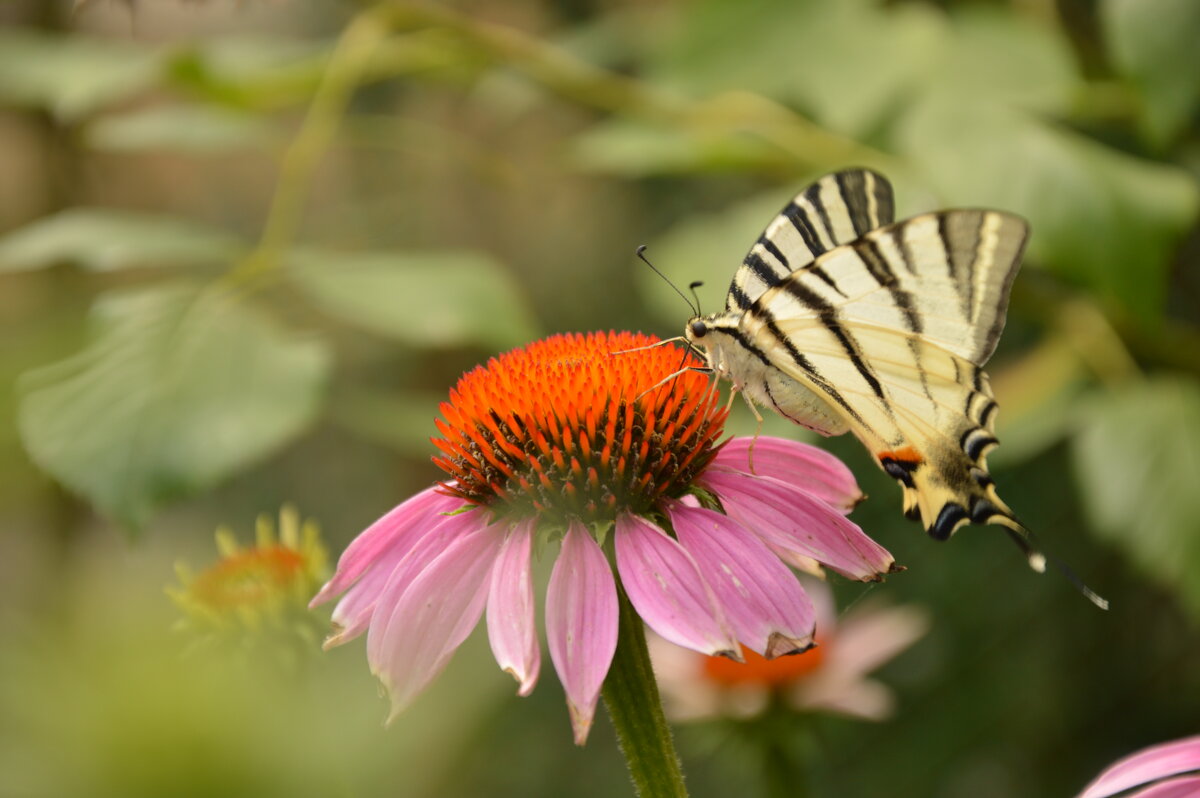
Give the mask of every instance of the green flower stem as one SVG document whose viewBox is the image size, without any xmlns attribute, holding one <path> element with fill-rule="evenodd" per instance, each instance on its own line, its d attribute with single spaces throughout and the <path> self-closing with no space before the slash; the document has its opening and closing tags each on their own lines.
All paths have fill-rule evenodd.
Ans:
<svg viewBox="0 0 1200 798">
<path fill-rule="evenodd" d="M 622 589 L 618 588 L 620 608 L 618 645 L 612 665 L 602 691 L 604 702 L 615 728 L 638 795 L 642 798 L 679 798 L 687 795 L 680 763 L 674 747 L 671 732 L 664 715 L 656 682 L 652 669 L 642 622 Z"/>
<path fill-rule="evenodd" d="M 312 178 L 321 159 L 332 144 L 355 90 L 363 80 L 372 56 L 388 35 L 388 29 L 379 11 L 372 9 L 359 13 L 342 33 L 332 54 L 300 129 L 283 154 L 278 181 L 259 244 L 226 278 L 231 284 L 240 285 L 277 269 L 283 255 L 293 242 L 300 227 Z"/>
<path fill-rule="evenodd" d="M 764 715 L 751 721 L 752 729 L 748 735 L 754 738 L 762 758 L 762 773 L 764 793 L 769 798 L 807 798 L 812 794 L 808 764 L 809 730 L 803 727 L 804 719 L 784 705 L 779 696 L 773 696 L 771 706 Z"/>
</svg>

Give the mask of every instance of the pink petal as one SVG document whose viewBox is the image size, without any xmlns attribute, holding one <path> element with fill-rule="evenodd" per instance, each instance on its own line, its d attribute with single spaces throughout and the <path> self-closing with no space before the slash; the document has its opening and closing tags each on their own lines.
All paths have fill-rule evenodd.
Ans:
<svg viewBox="0 0 1200 798">
<path fill-rule="evenodd" d="M 907 648 L 927 633 L 930 623 L 928 614 L 917 607 L 870 607 L 864 603 L 843 616 L 828 648 L 826 663 L 830 669 L 849 674 L 864 675 L 874 670 Z"/>
<path fill-rule="evenodd" d="M 759 536 L 781 556 L 814 559 L 848 577 L 864 581 L 875 581 L 893 569 L 894 559 L 888 552 L 863 533 L 861 529 L 828 505 L 802 490 L 773 478 L 740 473 L 709 467 L 698 481 L 718 495 L 727 514 L 736 521 Z"/>
<path fill-rule="evenodd" d="M 805 650 L 811 646 L 815 623 L 814 607 L 795 576 L 761 540 L 721 513 L 706 509 L 687 507 L 675 502 L 667 510 L 679 541 L 695 560 L 705 581 L 712 588 L 739 640 L 749 648 L 769 658 Z"/>
<path fill-rule="evenodd" d="M 660 528 L 646 520 L 628 513 L 623 513 L 617 517 L 615 546 L 618 570 L 624 587 L 632 604 L 646 624 L 664 638 L 679 645 L 710 655 L 723 655 L 740 662 L 742 658 L 740 649 L 711 588 L 704 579 L 694 559 L 679 543 L 665 534 Z"/>
<path fill-rule="evenodd" d="M 394 508 L 357 536 L 341 554 L 335 574 L 310 602 L 310 607 L 318 606 L 345 590 L 390 553 L 407 549 L 410 543 L 409 538 L 439 523 L 442 519 L 441 514 L 462 506 L 462 499 L 435 492 L 439 489 L 435 486 L 419 493 Z"/>
<path fill-rule="evenodd" d="M 566 693 L 576 745 L 582 745 L 586 742 L 601 689 L 616 649 L 618 626 L 618 608 L 616 588 L 610 565 L 602 550 L 581 523 L 573 522 L 565 536 L 548 585 L 545 614 L 550 655 Z"/>
<path fill-rule="evenodd" d="M 1130 795 L 1129 798 L 1196 798 L 1200 793 L 1200 776 L 1173 779 L 1148 787 Z"/>
<path fill-rule="evenodd" d="M 377 558 L 349 588 L 335 607 L 332 616 L 335 632 L 324 641 L 323 647 L 327 649 L 346 643 L 360 635 L 372 620 L 378 601 L 382 598 L 394 602 L 406 584 L 453 539 L 464 532 L 477 528 L 485 523 L 480 511 L 470 511 L 453 516 L 435 515 L 428 518 L 429 526 L 412 525 L 391 547 L 380 551 Z M 401 579 L 393 581 L 393 576 L 402 565 Z"/>
<path fill-rule="evenodd" d="M 503 528 L 497 525 L 479 529 L 454 540 L 412 580 L 393 605 L 387 606 L 381 602 L 375 613 L 387 612 L 386 623 L 380 618 L 373 619 L 368 640 L 368 650 L 373 671 L 379 676 L 391 698 L 392 710 L 389 720 L 394 719 L 442 670 L 455 650 L 470 633 L 482 614 L 487 597 L 490 575 L 502 538 Z"/>
<path fill-rule="evenodd" d="M 740 437 L 728 441 L 713 460 L 713 465 L 778 479 L 798 488 L 847 513 L 864 498 L 851 470 L 836 457 L 822 449 L 808 444 L 775 437 L 760 436 L 756 438 Z"/>
<path fill-rule="evenodd" d="M 332 614 L 334 632 L 323 642 L 323 647 L 327 650 L 355 639 L 367 629 L 379 596 L 386 585 L 396 564 L 403 560 L 406 553 L 397 551 L 393 554 L 395 562 L 388 564 L 381 562 L 375 567 L 370 569 L 348 590 L 335 607 Z"/>
<path fill-rule="evenodd" d="M 895 701 L 892 691 L 881 683 L 871 679 L 851 678 L 840 678 L 824 670 L 805 680 L 797 682 L 791 696 L 791 705 L 802 710 L 820 710 L 880 722 L 890 716 L 894 709 Z"/>
<path fill-rule="evenodd" d="M 449 547 L 461 538 L 472 534 L 488 526 L 488 516 L 482 511 L 471 511 L 450 516 L 443 516 L 441 523 L 429 530 L 408 550 L 400 561 L 392 570 L 370 609 L 371 615 L 367 646 L 368 661 L 374 669 L 383 656 L 382 645 L 386 639 L 385 632 L 394 612 L 395 607 L 412 582 Z"/>
<path fill-rule="evenodd" d="M 531 572 L 532 533 L 536 522 L 525 521 L 516 525 L 504 540 L 492 571 L 487 609 L 487 620 L 489 639 L 495 658 L 502 669 L 515 677 L 519 684 L 518 695 L 527 696 L 536 684 L 540 669 L 540 651 L 535 624 L 534 597 Z"/>
<path fill-rule="evenodd" d="M 1200 736 L 1193 736 L 1143 749 L 1114 763 L 1099 775 L 1078 798 L 1106 798 L 1129 788 L 1167 777 L 1200 769 Z"/>
</svg>

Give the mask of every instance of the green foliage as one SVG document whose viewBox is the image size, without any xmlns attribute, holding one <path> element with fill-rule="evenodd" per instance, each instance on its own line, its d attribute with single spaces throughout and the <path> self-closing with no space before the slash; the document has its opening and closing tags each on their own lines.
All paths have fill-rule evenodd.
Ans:
<svg viewBox="0 0 1200 798">
<path fill-rule="evenodd" d="M 281 37 L 241 34 L 199 41 L 174 53 L 168 64 L 168 73 L 175 82 L 198 94 L 223 105 L 253 108 L 277 108 L 308 100 L 319 83 L 329 56 L 329 42 L 296 40 Z"/>
<path fill-rule="evenodd" d="M 322 344 L 286 333 L 260 312 L 228 296 L 174 285 L 107 295 L 96 306 L 97 334 L 87 348 L 76 356 L 27 374 L 20 384 L 22 400 L 18 421 L 23 441 L 36 463 L 110 516 L 137 529 L 166 501 L 208 489 L 224 477 L 272 452 L 304 430 L 315 417 L 330 362 Z"/>
<path fill-rule="evenodd" d="M 989 205 L 1019 213 L 1029 219 L 1034 233 L 1029 245 L 1031 260 L 1054 270 L 1115 305 L 1122 305 L 1146 321 L 1156 318 L 1166 296 L 1165 282 L 1172 255 L 1184 233 L 1194 221 L 1200 201 L 1195 182 L 1184 171 L 1129 156 L 1019 110 L 947 96 L 930 98 L 909 111 L 898 132 L 899 148 L 923 169 L 945 198 L 953 204 Z"/>
<path fill-rule="evenodd" d="M 147 88 L 159 79 L 162 63 L 162 54 L 144 46 L 120 44 L 106 39 L 93 39 L 80 36 L 64 37 L 51 36 L 30 31 L 11 30 L 0 33 L 0 100 L 43 108 L 64 121 L 74 121 Z"/>
<path fill-rule="evenodd" d="M 521 298 L 520 290 L 492 258 L 471 252 L 366 252 L 350 253 L 321 250 L 299 250 L 288 256 L 288 276 L 318 307 L 342 321 L 419 347 L 443 347 L 476 344 L 505 349 L 532 339 L 537 329 Z"/>
<path fill-rule="evenodd" d="M 160 150 L 184 153 L 210 153 L 271 145 L 274 137 L 270 126 L 258 116 L 213 105 L 174 105 L 157 107 L 104 117 L 89 125 L 86 134 L 88 143 L 98 150 L 129 151 Z"/>
<path fill-rule="evenodd" d="M 232 235 L 195 222 L 161 215 L 97 208 L 73 208 L 42 219 L 0 238 L 0 272 L 42 269 L 66 261 L 92 271 L 104 272 L 137 267 L 164 267 L 194 265 L 209 265 L 230 260 L 245 247 Z"/>
<path fill-rule="evenodd" d="M 1165 376 L 1128 386 L 1096 398 L 1085 406 L 1078 420 L 1079 431 L 1073 440 L 1074 461 L 1088 514 L 1094 528 L 1153 578 L 1176 590 L 1197 619 L 1200 613 L 1200 514 L 1200 380 Z"/>
<path fill-rule="evenodd" d="M 1142 104 L 1139 127 L 1147 142 L 1160 149 L 1173 142 L 1200 108 L 1200 60 L 1196 56 L 1196 47 L 1200 37 L 1200 5 L 1190 0 L 1103 0 L 1100 4 L 1101 17 L 1114 65 L 1138 90 Z"/>
<path fill-rule="evenodd" d="M 628 786 L 603 719 L 585 751 L 574 751 L 554 684 L 517 703 L 478 640 L 431 694 L 387 731 L 359 650 L 332 655 L 338 672 L 288 681 L 183 662 L 155 611 L 173 559 L 206 549 L 213 524 L 296 497 L 323 520 L 335 551 L 387 507 L 437 478 L 428 438 L 448 385 L 487 354 L 530 340 L 550 318 L 557 330 L 620 326 L 676 335 L 688 313 L 677 294 L 627 255 L 637 243 L 680 286 L 700 278 L 703 310 L 717 309 L 740 258 L 771 217 L 811 176 L 853 164 L 878 168 L 895 183 L 900 216 L 951 204 L 1001 207 L 1028 217 L 1034 230 L 999 352 L 988 367 L 1000 408 L 993 474 L 1013 509 L 1114 608 L 1100 614 L 1054 575 L 1032 576 L 996 528 L 964 530 L 949 546 L 933 546 L 899 517 L 899 490 L 848 438 L 818 441 L 849 461 L 870 498 L 852 516 L 910 568 L 869 591 L 924 603 L 938 615 L 931 640 L 883 677 L 900 695 L 897 718 L 877 726 L 822 726 L 812 782 L 831 795 L 1072 795 L 1106 762 L 1141 745 L 1193 731 L 1200 704 L 1195 630 L 1200 617 L 1198 275 L 1194 238 L 1200 129 L 1200 6 L 1191 0 L 1019 3 L 775 0 L 523 5 L 520 15 L 485 2 L 470 16 L 433 4 L 160 3 L 88 2 L 56 31 L 0 30 L 4 220 L 36 220 L 0 234 L 0 374 L 11 383 L 20 371 L 75 350 L 88 306 L 96 328 L 81 352 L 23 376 L 16 421 L 26 451 L 0 454 L 0 605 L 16 608 L 1 619 L 0 695 L 0 791 L 85 795 L 240 794 L 618 794 Z M 694 746 L 684 758 L 696 798 L 745 791 L 753 779 Z M 111 519 L 155 528 L 132 550 L 113 545 L 66 494 L 49 489 L 29 462 Z M 802 437 L 792 423 L 771 414 L 761 428 L 737 402 L 726 431 Z M 843 605 L 865 592 L 841 582 Z M 26 2 L 5 19 L 34 19 Z M 186 512 L 157 512 L 186 497 Z"/>
</svg>

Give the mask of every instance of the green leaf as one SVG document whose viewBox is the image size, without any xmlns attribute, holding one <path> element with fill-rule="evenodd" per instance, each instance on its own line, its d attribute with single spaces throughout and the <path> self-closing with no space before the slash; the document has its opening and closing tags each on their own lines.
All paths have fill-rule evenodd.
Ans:
<svg viewBox="0 0 1200 798">
<path fill-rule="evenodd" d="M 75 121 L 99 109 L 143 91 L 160 81 L 163 59 L 161 53 L 144 45 L 78 36 L 53 36 L 28 30 L 0 31 L 0 100 L 43 108 L 63 121 Z"/>
<path fill-rule="evenodd" d="M 521 289 L 499 263 L 480 253 L 441 251 L 417 252 L 340 252 L 304 249 L 288 255 L 288 276 L 318 307 L 336 318 L 371 331 L 421 347 L 443 347 L 470 344 L 501 347 L 527 342 L 537 334 L 537 324 L 527 310 Z"/>
<path fill-rule="evenodd" d="M 1137 565 L 1164 584 L 1174 588 L 1193 613 L 1200 617 L 1200 489 L 1200 381 L 1180 377 L 1156 379 L 1126 387 L 1107 395 L 1085 408 L 1079 420 L 1079 430 L 1073 441 L 1074 464 L 1088 517 L 1096 531 L 1126 552 Z"/>
<path fill-rule="evenodd" d="M 168 501 L 199 492 L 270 453 L 304 431 L 318 412 L 330 359 L 322 343 L 286 333 L 260 312 L 229 297 L 176 285 L 107 295 L 96 304 L 98 335 L 83 351 L 63 361 L 28 373 L 20 379 L 18 425 L 26 449 L 39 466 L 97 506 L 102 512 L 135 529 Z"/>
<path fill-rule="evenodd" d="M 164 150 L 181 152 L 204 153 L 266 146 L 272 142 L 272 132 L 268 124 L 256 116 L 213 106 L 193 105 L 178 105 L 151 108 L 118 115 L 108 115 L 91 123 L 86 130 L 86 142 L 94 148 L 119 151 Z"/>
<path fill-rule="evenodd" d="M 897 128 L 896 146 L 920 166 L 948 203 L 991 206 L 1019 213 L 1031 221 L 1033 233 L 1029 248 L 1032 259 L 1091 289 L 1111 303 L 1122 305 L 1144 320 L 1154 318 L 1164 301 L 1166 274 L 1172 254 L 1194 220 L 1199 202 L 1195 182 L 1181 170 L 1132 157 L 1021 112 L 956 96 L 934 94 L 912 108 Z"/>
<path fill-rule="evenodd" d="M 260 108 L 279 108 L 306 101 L 319 84 L 332 46 L 329 42 L 296 40 L 256 35 L 236 35 L 211 38 L 197 43 L 193 48 L 176 54 L 169 65 L 170 76 L 176 82 L 209 98 L 232 105 Z"/>
<path fill-rule="evenodd" d="M 1153 145 L 1161 147 L 1171 142 L 1200 109 L 1200 60 L 1197 56 L 1197 47 L 1200 40 L 1200 4 L 1192 0 L 1101 0 L 1100 11 L 1104 32 L 1116 68 L 1138 88 L 1143 102 L 1140 124 L 1144 137 Z"/>
<path fill-rule="evenodd" d="M 911 5 L 885 9 L 861 0 L 844 0 L 835 4 L 789 0 L 757 0 L 735 4 L 714 0 L 697 4 L 683 19 L 678 35 L 662 43 L 655 39 L 652 73 L 659 82 L 695 96 L 749 88 L 758 93 L 799 104 L 823 124 L 849 135 L 863 135 L 879 122 L 882 115 L 930 66 L 944 33 L 941 17 L 930 9 Z"/>
<path fill-rule="evenodd" d="M 1001 469 L 1028 460 L 1069 436 L 1074 429 L 1081 394 L 1086 390 L 1089 374 L 1075 347 L 1061 336 L 1052 334 L 1018 357 L 1002 363 L 999 367 L 989 366 L 992 387 L 1001 408 L 996 418 L 997 436 L 1001 445 L 987 456 L 990 467 Z"/>
<path fill-rule="evenodd" d="M 1035 23 L 1031 18 L 992 8 L 964 7 L 954 14 L 927 73 L 923 75 L 919 88 L 923 91 L 952 95 L 972 100 L 984 98 L 986 102 L 1050 114 L 1068 112 L 1082 84 L 1071 45 L 1059 28 Z"/>
<path fill-rule="evenodd" d="M 795 105 L 829 128 L 856 137 L 868 136 L 911 98 L 930 89 L 1047 111 L 1066 111 L 1079 84 L 1069 43 L 1058 30 L 1006 14 L 972 10 L 949 16 L 923 4 L 889 4 L 860 0 L 827 3 L 792 0 L 758 0 L 736 4 L 713 0 L 701 3 L 684 18 L 678 35 L 652 51 L 656 77 L 694 95 L 747 88 Z"/>
<path fill-rule="evenodd" d="M 244 246 L 234 237 L 221 231 L 170 216 L 95 208 L 74 208 L 37 221 L 0 238 L 0 272 L 45 268 L 61 262 L 72 262 L 92 271 L 111 271 L 126 268 L 208 264 L 231 260 L 242 252 Z"/>
</svg>

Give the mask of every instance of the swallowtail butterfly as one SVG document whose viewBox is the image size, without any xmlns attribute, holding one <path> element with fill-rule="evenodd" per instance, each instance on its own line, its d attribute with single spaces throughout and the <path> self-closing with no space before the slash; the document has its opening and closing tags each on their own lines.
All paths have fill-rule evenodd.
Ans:
<svg viewBox="0 0 1200 798">
<path fill-rule="evenodd" d="M 728 379 L 752 404 L 765 405 L 798 424 L 827 436 L 851 432 L 866 446 L 880 467 L 903 487 L 905 516 L 920 521 L 933 538 L 944 540 L 966 522 L 1005 526 L 1039 571 L 1046 561 L 1030 540 L 1029 533 L 998 496 L 984 458 L 997 443 L 993 430 L 997 406 L 982 366 L 992 354 L 1003 327 L 1011 287 L 1028 234 L 1028 225 L 1017 216 L 993 210 L 952 208 L 895 222 L 892 186 L 882 175 L 861 168 L 824 176 L 793 199 L 759 236 L 731 282 L 724 312 L 689 319 L 685 339 L 704 354 L 713 373 Z"/>
</svg>

